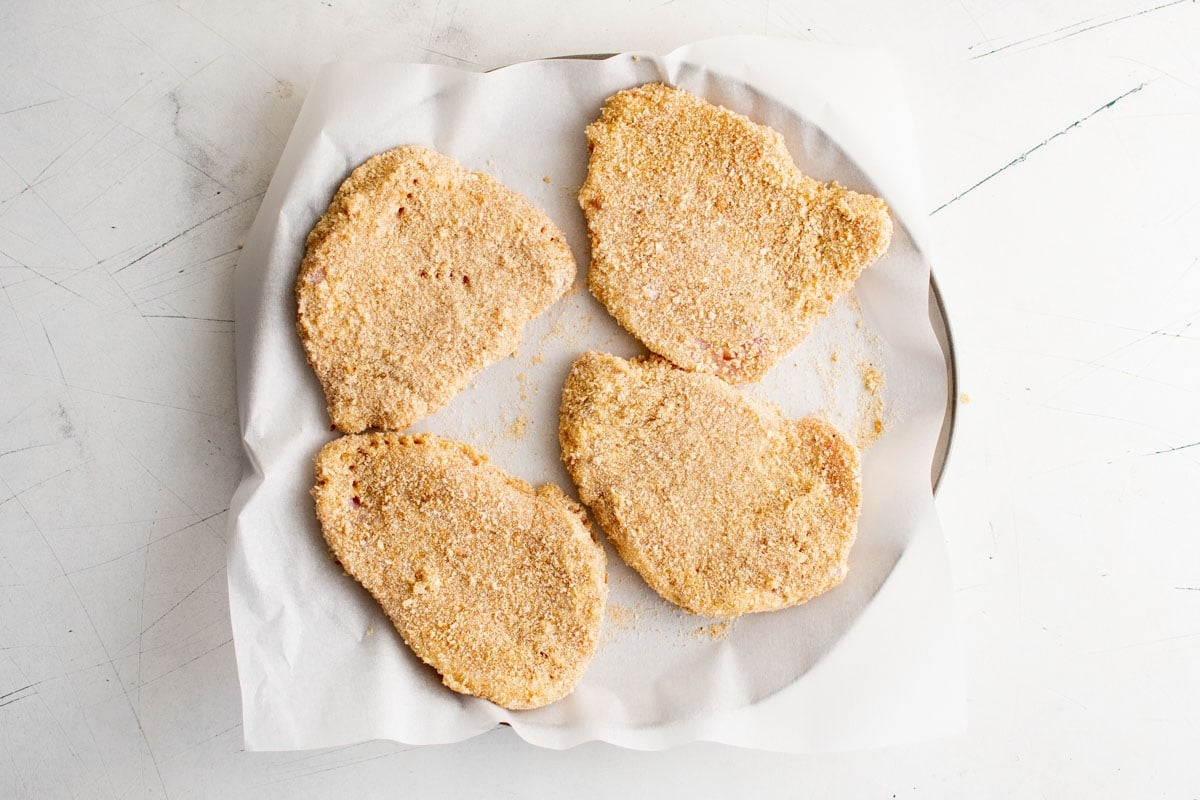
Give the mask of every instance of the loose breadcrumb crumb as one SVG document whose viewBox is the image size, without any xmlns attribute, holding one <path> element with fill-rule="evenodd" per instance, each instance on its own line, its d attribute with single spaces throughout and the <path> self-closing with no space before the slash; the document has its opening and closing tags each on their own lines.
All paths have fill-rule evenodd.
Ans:
<svg viewBox="0 0 1200 800">
<path fill-rule="evenodd" d="M 859 423 L 856 433 L 857 445 L 861 449 L 868 447 L 881 437 L 885 429 L 884 419 L 885 405 L 884 393 L 885 377 L 881 369 L 873 363 L 864 361 L 859 366 L 862 379 L 863 391 L 859 398 Z"/>
<path fill-rule="evenodd" d="M 516 440 L 521 440 L 527 435 L 529 421 L 525 413 L 515 417 L 506 429 L 506 434 L 508 438 Z"/>
<path fill-rule="evenodd" d="M 606 621 L 613 627 L 620 630 L 631 630 L 636 627 L 640 619 L 640 615 L 637 610 L 631 607 L 614 604 L 609 604 L 606 610 Z"/>
<path fill-rule="evenodd" d="M 699 638 L 707 638 L 711 640 L 722 640 L 728 638 L 732 623 L 731 619 L 696 628 L 695 635 Z"/>
</svg>

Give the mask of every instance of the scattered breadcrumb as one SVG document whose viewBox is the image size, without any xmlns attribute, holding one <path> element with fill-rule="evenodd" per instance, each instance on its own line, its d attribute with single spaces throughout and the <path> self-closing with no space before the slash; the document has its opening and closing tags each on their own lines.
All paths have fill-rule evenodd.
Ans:
<svg viewBox="0 0 1200 800">
<path fill-rule="evenodd" d="M 523 372 L 516 375 L 517 379 L 519 391 L 519 397 L 522 402 L 527 402 L 531 396 L 535 396 L 540 392 L 540 387 L 538 383 L 530 381 L 527 373 Z"/>
<path fill-rule="evenodd" d="M 619 630 L 631 630 L 636 626 L 640 619 L 640 615 L 637 610 L 631 607 L 615 604 L 608 604 L 606 611 L 606 619 L 611 626 Z"/>
<path fill-rule="evenodd" d="M 874 365 L 867 361 L 860 365 L 864 388 L 870 393 L 877 394 L 883 386 L 884 381 L 884 377 L 881 371 Z"/>
<path fill-rule="evenodd" d="M 522 414 L 513 419 L 506 430 L 506 435 L 511 439 L 519 440 L 524 438 L 527 432 L 529 423 L 527 416 Z"/>
<path fill-rule="evenodd" d="M 961 403 L 968 404 L 972 402 L 972 398 L 967 392 L 962 392 L 959 398 Z"/>
<path fill-rule="evenodd" d="M 885 403 L 883 391 L 885 383 L 885 376 L 879 367 L 870 362 L 864 361 L 859 366 L 862 379 L 863 391 L 859 398 L 859 418 L 856 434 L 856 443 L 861 450 L 875 443 L 885 430 L 884 420 Z"/>
<path fill-rule="evenodd" d="M 702 626 L 696 629 L 695 634 L 698 638 L 708 638 L 712 640 L 722 640 L 728 637 L 732 624 L 732 620 L 725 620 L 705 626 Z"/>
</svg>

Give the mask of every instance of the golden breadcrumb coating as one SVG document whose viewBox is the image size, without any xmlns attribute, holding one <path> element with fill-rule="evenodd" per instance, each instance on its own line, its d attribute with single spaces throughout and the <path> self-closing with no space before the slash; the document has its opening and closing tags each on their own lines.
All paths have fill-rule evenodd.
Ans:
<svg viewBox="0 0 1200 800">
<path fill-rule="evenodd" d="M 610 96 L 599 119 L 587 128 L 591 154 L 587 178 L 578 195 L 592 236 L 591 290 L 621 324 L 656 353 L 687 369 L 715 374 L 733 383 L 758 381 L 781 357 L 798 345 L 837 297 L 849 291 L 862 269 L 888 249 L 893 222 L 882 199 L 804 177 L 793 162 L 779 133 L 682 90 L 659 84 L 648 84 Z"/>
<path fill-rule="evenodd" d="M 345 436 L 326 445 L 315 459 L 317 483 L 312 491 L 324 537 L 344 569 L 370 591 L 412 650 L 441 674 L 445 685 L 456 691 L 480 696 L 510 709 L 534 709 L 570 694 L 596 649 L 607 591 L 604 551 L 591 533 L 582 509 L 553 484 L 535 489 L 495 466 L 468 445 L 435 437 L 377 433 Z"/>
<path fill-rule="evenodd" d="M 490 176 L 466 170 L 451 158 L 424 147 L 404 146 L 376 155 L 353 171 L 309 236 L 296 287 L 298 327 L 309 361 L 323 385 L 332 422 L 345 433 L 371 428 L 402 430 L 446 404 L 480 370 L 515 351 L 524 325 L 545 310 L 571 286 L 577 269 L 563 234 L 540 210 Z"/>
<path fill-rule="evenodd" d="M 591 351 L 576 360 L 564 387 L 560 416 L 562 458 L 586 503 L 625 561 L 663 597 L 694 613 L 726 619 L 750 612 L 774 610 L 804 602 L 838 585 L 846 575 L 860 507 L 860 461 L 855 447 L 833 425 L 814 417 L 794 421 L 784 418 L 775 406 L 751 397 L 714 376 L 684 371 L 655 356 L 630 361 Z"/>
</svg>

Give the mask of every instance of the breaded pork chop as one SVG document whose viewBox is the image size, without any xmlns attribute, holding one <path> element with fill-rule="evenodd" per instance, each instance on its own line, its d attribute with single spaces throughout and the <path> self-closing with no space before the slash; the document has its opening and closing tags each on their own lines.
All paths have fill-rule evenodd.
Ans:
<svg viewBox="0 0 1200 800">
<path fill-rule="evenodd" d="M 680 89 L 650 83 L 614 94 L 587 132 L 591 152 L 587 178 L 578 195 L 591 236 L 592 258 L 589 288 L 623 326 L 653 351 L 683 368 L 715 374 L 733 383 L 757 381 L 802 340 L 837 297 L 849 291 L 863 268 L 887 250 L 893 225 L 883 200 L 804 176 L 793 162 L 779 133 Z"/>
<path fill-rule="evenodd" d="M 655 356 L 630 361 L 591 351 L 577 359 L 564 386 L 560 416 L 562 458 L 580 493 L 622 558 L 663 597 L 693 613 L 728 618 L 751 612 L 774 610 L 802 603 L 836 586 L 845 578 L 860 505 L 860 465 L 858 451 L 838 429 L 814 416 L 794 422 L 783 417 L 777 407 L 750 397 L 714 376 L 684 371 Z"/>
<path fill-rule="evenodd" d="M 358 432 L 371 427 L 400 431 L 444 405 L 479 371 L 515 350 L 524 325 L 551 305 L 573 283 L 576 267 L 563 235 L 540 210 L 490 176 L 468 171 L 451 158 L 424 147 L 405 145 L 372 157 L 351 173 L 309 236 L 297 283 L 298 329 L 309 360 L 324 389 L 332 422 L 343 432 Z"/>
<path fill-rule="evenodd" d="M 536 489 L 496 467 L 466 444 L 424 435 L 366 434 L 341 437 L 324 447 L 316 458 L 316 485 L 312 491 L 324 537 L 345 570 L 371 592 L 414 653 L 437 670 L 450 689 L 482 697 L 510 709 L 534 709 L 570 694 L 595 651 L 607 592 L 604 551 L 589 530 L 583 510 L 552 484 Z"/>
</svg>

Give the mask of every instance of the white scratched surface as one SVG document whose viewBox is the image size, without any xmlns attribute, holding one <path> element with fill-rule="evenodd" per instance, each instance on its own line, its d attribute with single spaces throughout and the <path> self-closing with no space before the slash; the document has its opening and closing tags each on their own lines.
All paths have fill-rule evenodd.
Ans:
<svg viewBox="0 0 1200 800">
<path fill-rule="evenodd" d="M 1018 3 L 995 0 L 858 4 L 792 2 L 554 3 L 185 0 L 181 2 L 0 0 L 0 797 L 232 797 L 609 795 L 927 797 L 1200 797 L 1200 371 L 1200 6 L 1194 0 Z M 225 510 L 239 471 L 232 361 L 231 276 L 238 250 L 317 65 L 335 59 L 430 61 L 482 69 L 562 53 L 671 49 L 687 41 L 725 33 L 762 33 L 888 49 L 908 82 L 929 199 L 935 270 L 946 300 L 959 357 L 958 431 L 938 503 L 949 544 L 968 658 L 970 731 L 956 738 L 893 750 L 794 758 L 699 744 L 653 755 L 591 744 L 562 753 L 537 750 L 500 730 L 460 745 L 415 749 L 380 742 L 322 753 L 241 753 L 240 713 L 225 591 Z"/>
</svg>

